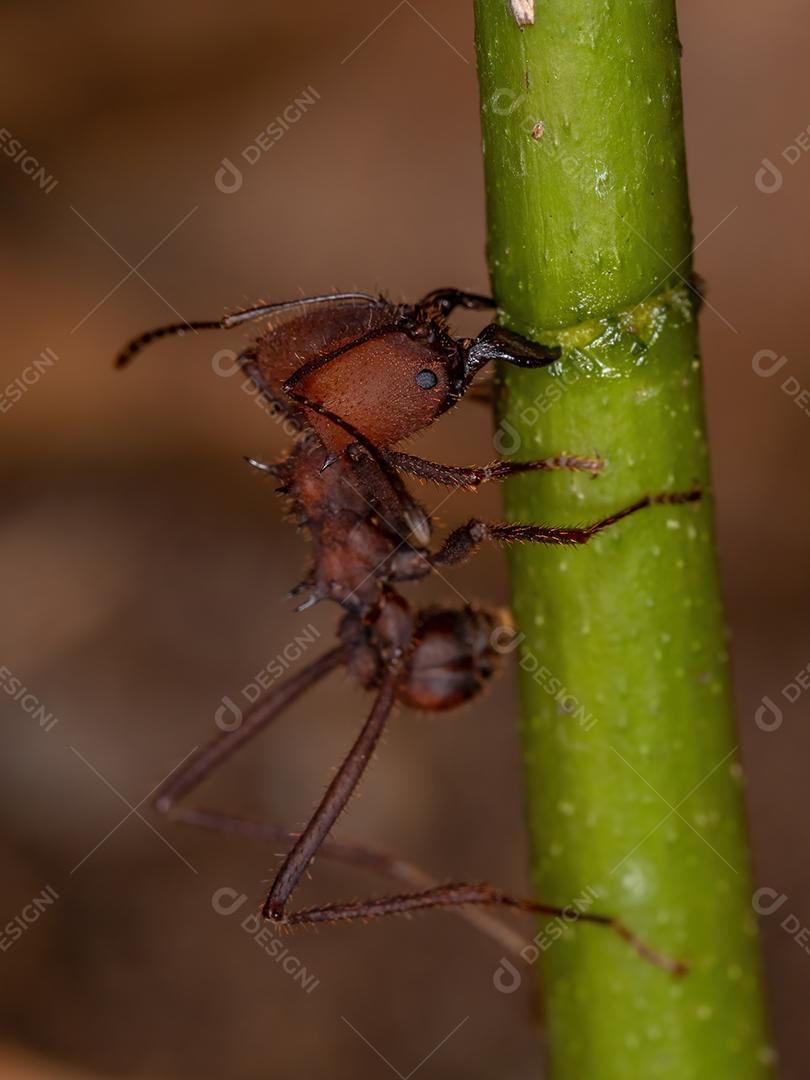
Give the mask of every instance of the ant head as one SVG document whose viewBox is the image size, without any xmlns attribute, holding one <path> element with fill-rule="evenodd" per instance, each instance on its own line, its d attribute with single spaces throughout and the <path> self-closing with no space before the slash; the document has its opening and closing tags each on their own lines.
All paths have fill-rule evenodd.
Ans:
<svg viewBox="0 0 810 1080">
<path fill-rule="evenodd" d="M 534 343 L 492 323 L 475 340 L 454 340 L 445 330 L 442 317 L 432 318 L 422 310 L 403 307 L 386 312 L 391 321 L 340 355 L 336 362 L 310 364 L 310 370 L 296 380 L 295 390 L 346 425 L 341 431 L 327 419 L 311 413 L 310 422 L 331 451 L 341 450 L 351 439 L 350 433 L 358 433 L 379 448 L 389 447 L 425 429 L 463 397 L 478 371 L 491 360 L 501 360 L 525 369 L 546 366 L 559 358 L 559 351 Z"/>
<path fill-rule="evenodd" d="M 559 350 L 539 345 L 492 323 L 474 339 L 455 340 L 446 329 L 447 316 L 454 306 L 477 308 L 493 305 L 488 298 L 439 289 L 414 306 L 396 305 L 365 293 L 341 293 L 259 306 L 229 315 L 219 322 L 196 322 L 162 327 L 135 338 L 118 357 L 120 367 L 153 340 L 166 336 L 204 329 L 228 329 L 252 319 L 268 318 L 268 325 L 244 357 L 250 359 L 251 376 L 274 401 L 295 403 L 331 453 L 339 452 L 359 436 L 380 449 L 393 445 L 427 427 L 463 397 L 480 368 L 496 359 L 524 368 L 543 367 L 559 358 Z"/>
<path fill-rule="evenodd" d="M 347 428 L 359 433 L 372 444 L 382 448 L 393 445 L 428 426 L 460 397 L 465 388 L 465 361 L 463 349 L 436 325 L 426 321 L 402 319 L 397 325 L 382 328 L 380 333 L 351 347 L 334 362 L 318 366 L 296 381 L 294 389 L 345 423 Z M 331 449 L 337 449 L 344 436 L 333 428 L 329 432 L 314 414 L 309 420 Z"/>
</svg>

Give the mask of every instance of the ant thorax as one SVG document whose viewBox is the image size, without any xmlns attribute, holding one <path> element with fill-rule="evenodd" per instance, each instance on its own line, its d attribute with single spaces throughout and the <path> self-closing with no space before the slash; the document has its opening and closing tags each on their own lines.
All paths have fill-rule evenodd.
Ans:
<svg viewBox="0 0 810 1080">
<path fill-rule="evenodd" d="M 329 454 L 318 438 L 311 435 L 301 441 L 274 471 L 281 481 L 280 491 L 291 499 L 294 518 L 312 542 L 312 571 L 303 586 L 311 592 L 303 607 L 327 598 L 356 613 L 368 613 L 379 606 L 381 583 L 392 580 L 392 560 L 409 559 L 413 565 L 423 567 L 422 574 L 428 574 L 427 547 L 431 537 L 431 523 L 424 509 L 410 496 L 398 476 L 359 446 L 335 457 Z"/>
</svg>

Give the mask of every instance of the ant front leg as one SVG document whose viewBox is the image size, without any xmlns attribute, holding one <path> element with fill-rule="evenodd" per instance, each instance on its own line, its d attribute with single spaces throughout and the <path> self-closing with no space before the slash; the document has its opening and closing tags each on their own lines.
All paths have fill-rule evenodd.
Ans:
<svg viewBox="0 0 810 1080">
<path fill-rule="evenodd" d="M 455 308 L 460 307 L 470 310 L 477 310 L 490 309 L 496 306 L 494 299 L 480 294 L 471 293 L 453 288 L 444 288 L 435 290 L 427 294 L 416 304 L 416 308 L 430 317 L 434 312 L 443 317 L 449 315 Z"/>
<path fill-rule="evenodd" d="M 579 527 L 558 527 L 521 524 L 490 524 L 474 519 L 455 530 L 447 537 L 439 551 L 430 556 L 430 564 L 435 565 L 454 565 L 462 562 L 472 555 L 483 542 L 492 541 L 503 543 L 526 542 L 556 545 L 577 545 L 586 543 L 603 530 L 634 513 L 653 505 L 676 505 L 698 501 L 702 496 L 702 491 L 697 488 L 687 492 L 646 496 L 617 512 L 587 526 Z"/>
<path fill-rule="evenodd" d="M 527 472 L 565 470 L 595 473 L 601 472 L 603 461 L 597 457 L 592 458 L 565 453 L 543 459 L 527 462 L 519 462 L 498 460 L 484 466 L 453 466 L 434 462 L 401 452 L 389 451 L 386 456 L 390 464 L 399 471 L 416 478 L 450 487 L 463 488 L 475 488 L 486 482 L 500 480 Z"/>
</svg>

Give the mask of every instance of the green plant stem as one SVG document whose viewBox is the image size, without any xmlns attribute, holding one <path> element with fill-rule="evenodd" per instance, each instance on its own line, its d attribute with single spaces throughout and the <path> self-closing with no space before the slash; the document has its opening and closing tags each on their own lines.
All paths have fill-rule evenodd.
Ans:
<svg viewBox="0 0 810 1080">
<path fill-rule="evenodd" d="M 763 1015 L 747 843 L 731 708 L 723 621 L 716 566 L 690 252 L 691 238 L 684 157 L 677 29 L 673 0 L 537 0 L 535 24 L 519 29 L 505 0 L 475 0 L 488 208 L 490 269 L 503 323 L 531 338 L 563 346 L 561 363 L 540 372 L 504 370 L 498 448 L 524 461 L 563 450 L 603 456 L 603 475 L 527 475 L 508 482 L 506 498 L 510 520 L 572 525 L 596 520 L 647 493 L 686 491 L 699 484 L 707 494 L 699 504 L 645 509 L 578 549 L 522 545 L 511 552 L 514 609 L 522 638 L 520 654 L 529 813 L 538 897 L 618 915 L 651 946 L 690 965 L 680 981 L 644 960 L 611 933 L 581 923 L 554 941 L 555 929 L 539 931 L 553 1074 L 556 1080 L 760 1078 L 770 1075 L 770 1054 Z"/>
</svg>

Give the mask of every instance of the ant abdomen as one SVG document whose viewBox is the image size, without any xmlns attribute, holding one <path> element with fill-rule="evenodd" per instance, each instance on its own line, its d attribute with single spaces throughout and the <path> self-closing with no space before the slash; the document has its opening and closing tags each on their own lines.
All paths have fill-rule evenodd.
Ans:
<svg viewBox="0 0 810 1080">
<path fill-rule="evenodd" d="M 414 636 L 415 644 L 407 675 L 403 681 L 399 697 L 404 704 L 420 710 L 441 711 L 452 709 L 476 697 L 498 669 L 500 658 L 496 645 L 498 631 L 504 626 L 503 617 L 500 613 L 467 605 L 460 610 L 431 608 L 419 613 Z"/>
<path fill-rule="evenodd" d="M 399 608 L 400 598 L 393 595 L 383 603 L 378 620 L 369 625 L 358 616 L 348 615 L 341 624 L 340 637 L 347 649 L 346 671 L 366 689 L 378 687 L 389 662 L 392 639 L 410 637 L 411 646 L 402 656 L 402 671 L 397 690 L 397 699 L 404 705 L 421 711 L 438 712 L 452 709 L 471 700 L 479 694 L 498 669 L 502 651 L 497 647 L 501 634 L 509 625 L 507 614 L 467 605 L 461 609 L 430 608 L 417 612 L 413 623 L 406 625 L 411 616 L 405 607 Z"/>
</svg>

